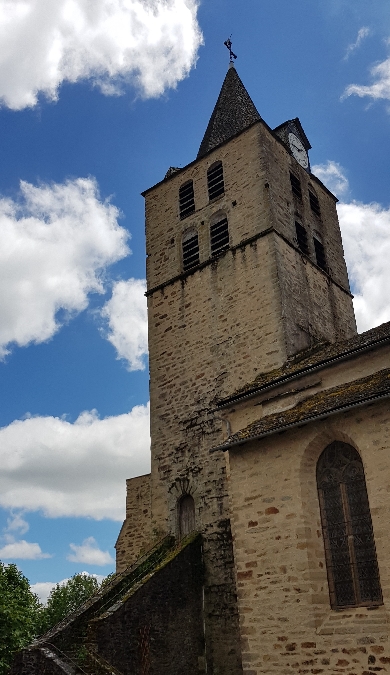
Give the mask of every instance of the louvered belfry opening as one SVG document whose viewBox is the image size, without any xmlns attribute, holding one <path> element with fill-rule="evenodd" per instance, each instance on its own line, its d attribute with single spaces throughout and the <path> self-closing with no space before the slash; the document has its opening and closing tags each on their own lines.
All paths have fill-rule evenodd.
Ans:
<svg viewBox="0 0 390 675">
<path fill-rule="evenodd" d="M 213 223 L 210 227 L 210 239 L 211 255 L 215 256 L 221 253 L 229 248 L 229 237 L 228 222 L 226 217 L 222 217 L 218 222 Z"/>
<path fill-rule="evenodd" d="M 223 167 L 222 162 L 217 162 L 210 167 L 207 172 L 208 193 L 210 201 L 224 194 L 224 186 Z"/>
<path fill-rule="evenodd" d="M 184 271 L 185 271 L 195 266 L 199 265 L 200 260 L 199 257 L 199 246 L 198 233 L 193 230 L 183 236 L 182 246 L 183 266 Z"/>
<path fill-rule="evenodd" d="M 189 494 L 185 494 L 179 501 L 179 533 L 181 539 L 195 530 L 195 505 L 193 497 Z"/>
<path fill-rule="evenodd" d="M 307 233 L 305 227 L 298 222 L 295 222 L 296 234 L 298 246 L 301 251 L 307 255 L 309 252 Z"/>
<path fill-rule="evenodd" d="M 359 606 L 376 606 L 383 603 L 370 510 L 362 461 L 357 451 L 351 446 L 342 442 L 333 442 L 322 453 L 317 464 L 317 481 L 325 549 L 331 605 L 334 609 Z"/>
<path fill-rule="evenodd" d="M 191 180 L 179 187 L 179 206 L 180 218 L 183 219 L 195 211 L 194 190 L 193 185 L 193 181 Z"/>
<path fill-rule="evenodd" d="M 300 181 L 294 174 L 290 173 L 290 178 L 291 188 L 294 196 L 295 195 L 301 202 L 302 200 L 302 194 L 301 185 Z"/>
<path fill-rule="evenodd" d="M 321 216 L 320 206 L 318 198 L 314 193 L 309 190 L 309 196 L 310 206 L 313 212 L 319 217 Z"/>
<path fill-rule="evenodd" d="M 314 236 L 313 240 L 317 264 L 322 270 L 327 271 L 327 266 L 325 254 L 325 250 L 323 244 L 315 237 Z"/>
</svg>

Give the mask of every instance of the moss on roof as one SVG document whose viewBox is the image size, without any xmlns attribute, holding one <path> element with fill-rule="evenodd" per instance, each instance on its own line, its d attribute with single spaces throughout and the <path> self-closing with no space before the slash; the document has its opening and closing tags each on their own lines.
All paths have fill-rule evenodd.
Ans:
<svg viewBox="0 0 390 675">
<path fill-rule="evenodd" d="M 217 404 L 220 407 L 237 401 L 271 386 L 278 384 L 293 377 L 297 377 L 309 370 L 325 367 L 334 361 L 344 358 L 352 357 L 357 353 L 375 347 L 378 343 L 390 340 L 390 321 L 347 340 L 334 343 L 319 343 L 314 348 L 300 352 L 285 363 L 281 367 L 268 372 L 259 374 L 253 381 L 232 393 L 229 397 L 220 400 Z"/>
<path fill-rule="evenodd" d="M 328 415 L 337 412 L 342 412 L 347 408 L 363 404 L 382 397 L 390 396 L 390 369 L 384 369 L 364 378 L 358 379 L 318 393 L 299 403 L 294 407 L 282 412 L 278 412 L 262 418 L 252 423 L 242 430 L 229 437 L 225 443 L 214 450 L 227 449 L 233 445 L 237 445 L 256 438 L 283 430 L 291 426 L 295 426 L 300 423 L 304 424 L 319 417 Z"/>
</svg>

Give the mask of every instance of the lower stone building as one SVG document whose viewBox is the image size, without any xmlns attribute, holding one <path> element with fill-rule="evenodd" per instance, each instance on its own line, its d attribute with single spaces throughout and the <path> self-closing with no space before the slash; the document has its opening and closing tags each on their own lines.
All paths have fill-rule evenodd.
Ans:
<svg viewBox="0 0 390 675">
<path fill-rule="evenodd" d="M 390 324 L 386 324 L 346 342 L 318 349 L 265 376 L 221 404 L 233 432 L 215 452 L 225 452 L 228 465 L 243 667 L 246 675 L 265 673 L 364 673 L 387 672 L 390 668 L 389 620 L 390 594 L 390 545 L 389 530 L 390 494 Z"/>
</svg>

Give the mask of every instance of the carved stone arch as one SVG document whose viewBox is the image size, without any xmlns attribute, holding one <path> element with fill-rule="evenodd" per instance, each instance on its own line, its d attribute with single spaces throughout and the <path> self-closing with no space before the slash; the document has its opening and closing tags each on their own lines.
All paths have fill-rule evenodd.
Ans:
<svg viewBox="0 0 390 675">
<path fill-rule="evenodd" d="M 176 532 L 176 536 L 180 539 L 196 529 L 196 514 L 198 506 L 198 501 L 197 488 L 192 479 L 191 475 L 177 477 L 169 488 L 171 516 L 171 525 L 172 531 Z"/>
<path fill-rule="evenodd" d="M 225 209 L 219 209 L 213 213 L 210 218 L 210 226 L 224 219 L 227 219 L 227 214 Z"/>
<path fill-rule="evenodd" d="M 327 571 L 324 542 L 322 534 L 322 526 L 316 479 L 316 469 L 318 460 L 325 447 L 336 440 L 347 443 L 357 449 L 357 445 L 354 440 L 335 424 L 331 422 L 326 421 L 321 424 L 322 428 L 305 447 L 300 460 L 299 475 L 303 524 L 306 535 L 306 541 L 307 571 L 309 576 L 311 588 L 315 589 L 316 597 L 316 604 L 320 616 L 329 609 L 329 596 Z"/>
</svg>

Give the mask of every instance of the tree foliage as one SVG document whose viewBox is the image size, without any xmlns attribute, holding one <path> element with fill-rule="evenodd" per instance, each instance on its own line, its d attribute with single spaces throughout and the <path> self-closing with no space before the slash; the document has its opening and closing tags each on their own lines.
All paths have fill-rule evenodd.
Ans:
<svg viewBox="0 0 390 675">
<path fill-rule="evenodd" d="M 39 630 L 39 626 L 41 606 L 37 596 L 31 592 L 28 580 L 18 569 L 15 564 L 6 565 L 0 561 L 0 675 L 5 675 L 9 669 L 15 653 L 31 642 Z"/>
<path fill-rule="evenodd" d="M 76 574 L 64 584 L 57 584 L 52 590 L 48 598 L 47 605 L 42 611 L 41 620 L 41 633 L 45 632 L 75 610 L 99 589 L 99 584 L 96 578 L 84 573 Z"/>
</svg>

